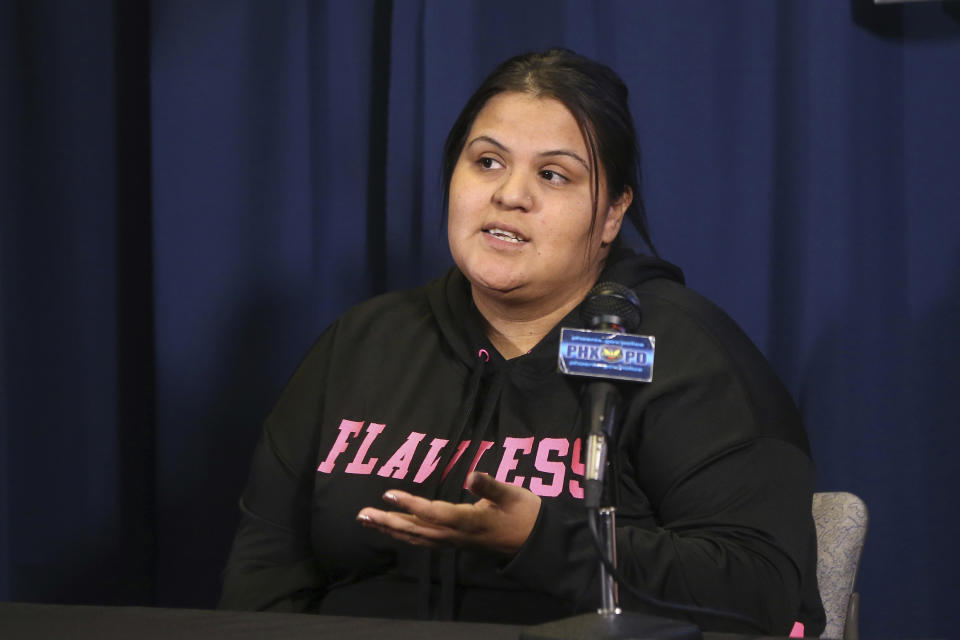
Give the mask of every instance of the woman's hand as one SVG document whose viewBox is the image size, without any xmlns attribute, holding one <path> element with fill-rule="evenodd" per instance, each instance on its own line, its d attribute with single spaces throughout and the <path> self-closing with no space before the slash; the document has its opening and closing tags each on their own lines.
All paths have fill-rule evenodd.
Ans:
<svg viewBox="0 0 960 640">
<path fill-rule="evenodd" d="M 397 490 L 390 490 L 382 497 L 403 511 L 385 511 L 368 507 L 361 510 L 357 518 L 362 524 L 410 544 L 429 547 L 450 546 L 467 546 L 482 547 L 510 555 L 517 552 L 529 536 L 537 519 L 541 501 L 540 497 L 523 488 L 500 482 L 485 474 L 474 472 L 468 476 L 466 488 L 481 499 L 474 504 L 454 504 L 449 502 L 430 500 Z"/>
</svg>

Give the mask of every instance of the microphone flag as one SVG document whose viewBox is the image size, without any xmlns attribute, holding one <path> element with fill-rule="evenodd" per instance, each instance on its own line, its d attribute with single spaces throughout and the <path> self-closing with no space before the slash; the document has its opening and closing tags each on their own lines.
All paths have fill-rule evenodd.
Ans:
<svg viewBox="0 0 960 640">
<path fill-rule="evenodd" d="M 607 331 L 565 328 L 561 328 L 558 361 L 558 369 L 564 374 L 624 381 L 652 382 L 655 347 L 655 337 Z"/>
</svg>

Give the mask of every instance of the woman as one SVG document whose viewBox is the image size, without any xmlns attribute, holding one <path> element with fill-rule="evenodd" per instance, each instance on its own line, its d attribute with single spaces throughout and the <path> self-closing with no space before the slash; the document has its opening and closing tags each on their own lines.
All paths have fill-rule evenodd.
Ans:
<svg viewBox="0 0 960 640">
<path fill-rule="evenodd" d="M 497 68 L 468 102 L 448 136 L 444 158 L 449 243 L 456 267 L 422 289 L 383 295 L 348 311 L 322 335 L 296 372 L 266 424 L 241 503 L 243 517 L 225 573 L 222 607 L 316 611 L 321 613 L 535 623 L 595 609 L 599 599 L 598 564 L 583 510 L 583 464 L 578 382 L 556 372 L 559 326 L 579 326 L 578 306 L 598 279 L 617 281 L 635 290 L 644 313 L 639 333 L 656 336 L 657 360 L 653 382 L 633 385 L 626 397 L 619 446 L 618 562 L 626 580 L 659 599 L 729 610 L 754 618 L 768 631 L 784 634 L 798 618 L 814 633 L 824 624 L 815 577 L 815 541 L 810 513 L 812 466 L 803 427 L 791 400 L 757 350 L 724 313 L 683 286 L 678 268 L 624 248 L 618 237 L 626 216 L 649 244 L 638 188 L 638 162 L 625 85 L 609 68 L 562 49 L 515 57 Z M 703 628 L 738 628 L 738 622 L 693 614 Z M 643 609 L 643 605 L 621 590 L 624 609 Z"/>
</svg>

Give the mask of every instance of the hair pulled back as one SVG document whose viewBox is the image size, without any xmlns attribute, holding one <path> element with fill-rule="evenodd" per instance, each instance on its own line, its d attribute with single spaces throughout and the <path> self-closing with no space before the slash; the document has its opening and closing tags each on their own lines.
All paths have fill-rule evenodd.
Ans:
<svg viewBox="0 0 960 640">
<path fill-rule="evenodd" d="M 467 102 L 451 129 L 446 140 L 442 157 L 444 208 L 448 205 L 451 178 L 472 126 L 478 114 L 493 96 L 506 92 L 528 93 L 538 97 L 556 99 L 568 109 L 578 124 L 589 152 L 593 185 L 593 219 L 595 224 L 598 210 L 600 180 L 599 167 L 603 168 L 609 202 L 614 202 L 628 190 L 632 193 L 632 201 L 625 213 L 646 245 L 656 254 L 648 230 L 640 189 L 639 151 L 633 119 L 628 106 L 628 89 L 619 76 L 607 66 L 565 49 L 558 48 L 518 55 L 503 62 L 488 76 Z"/>
</svg>

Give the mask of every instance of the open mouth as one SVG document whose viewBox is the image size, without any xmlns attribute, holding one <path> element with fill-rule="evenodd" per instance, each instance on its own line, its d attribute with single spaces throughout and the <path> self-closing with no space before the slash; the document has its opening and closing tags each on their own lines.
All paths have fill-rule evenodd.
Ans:
<svg viewBox="0 0 960 640">
<path fill-rule="evenodd" d="M 506 241 L 519 244 L 528 241 L 526 238 L 514 232 L 497 227 L 493 227 L 488 229 L 484 229 L 484 232 L 497 238 Z"/>
</svg>

